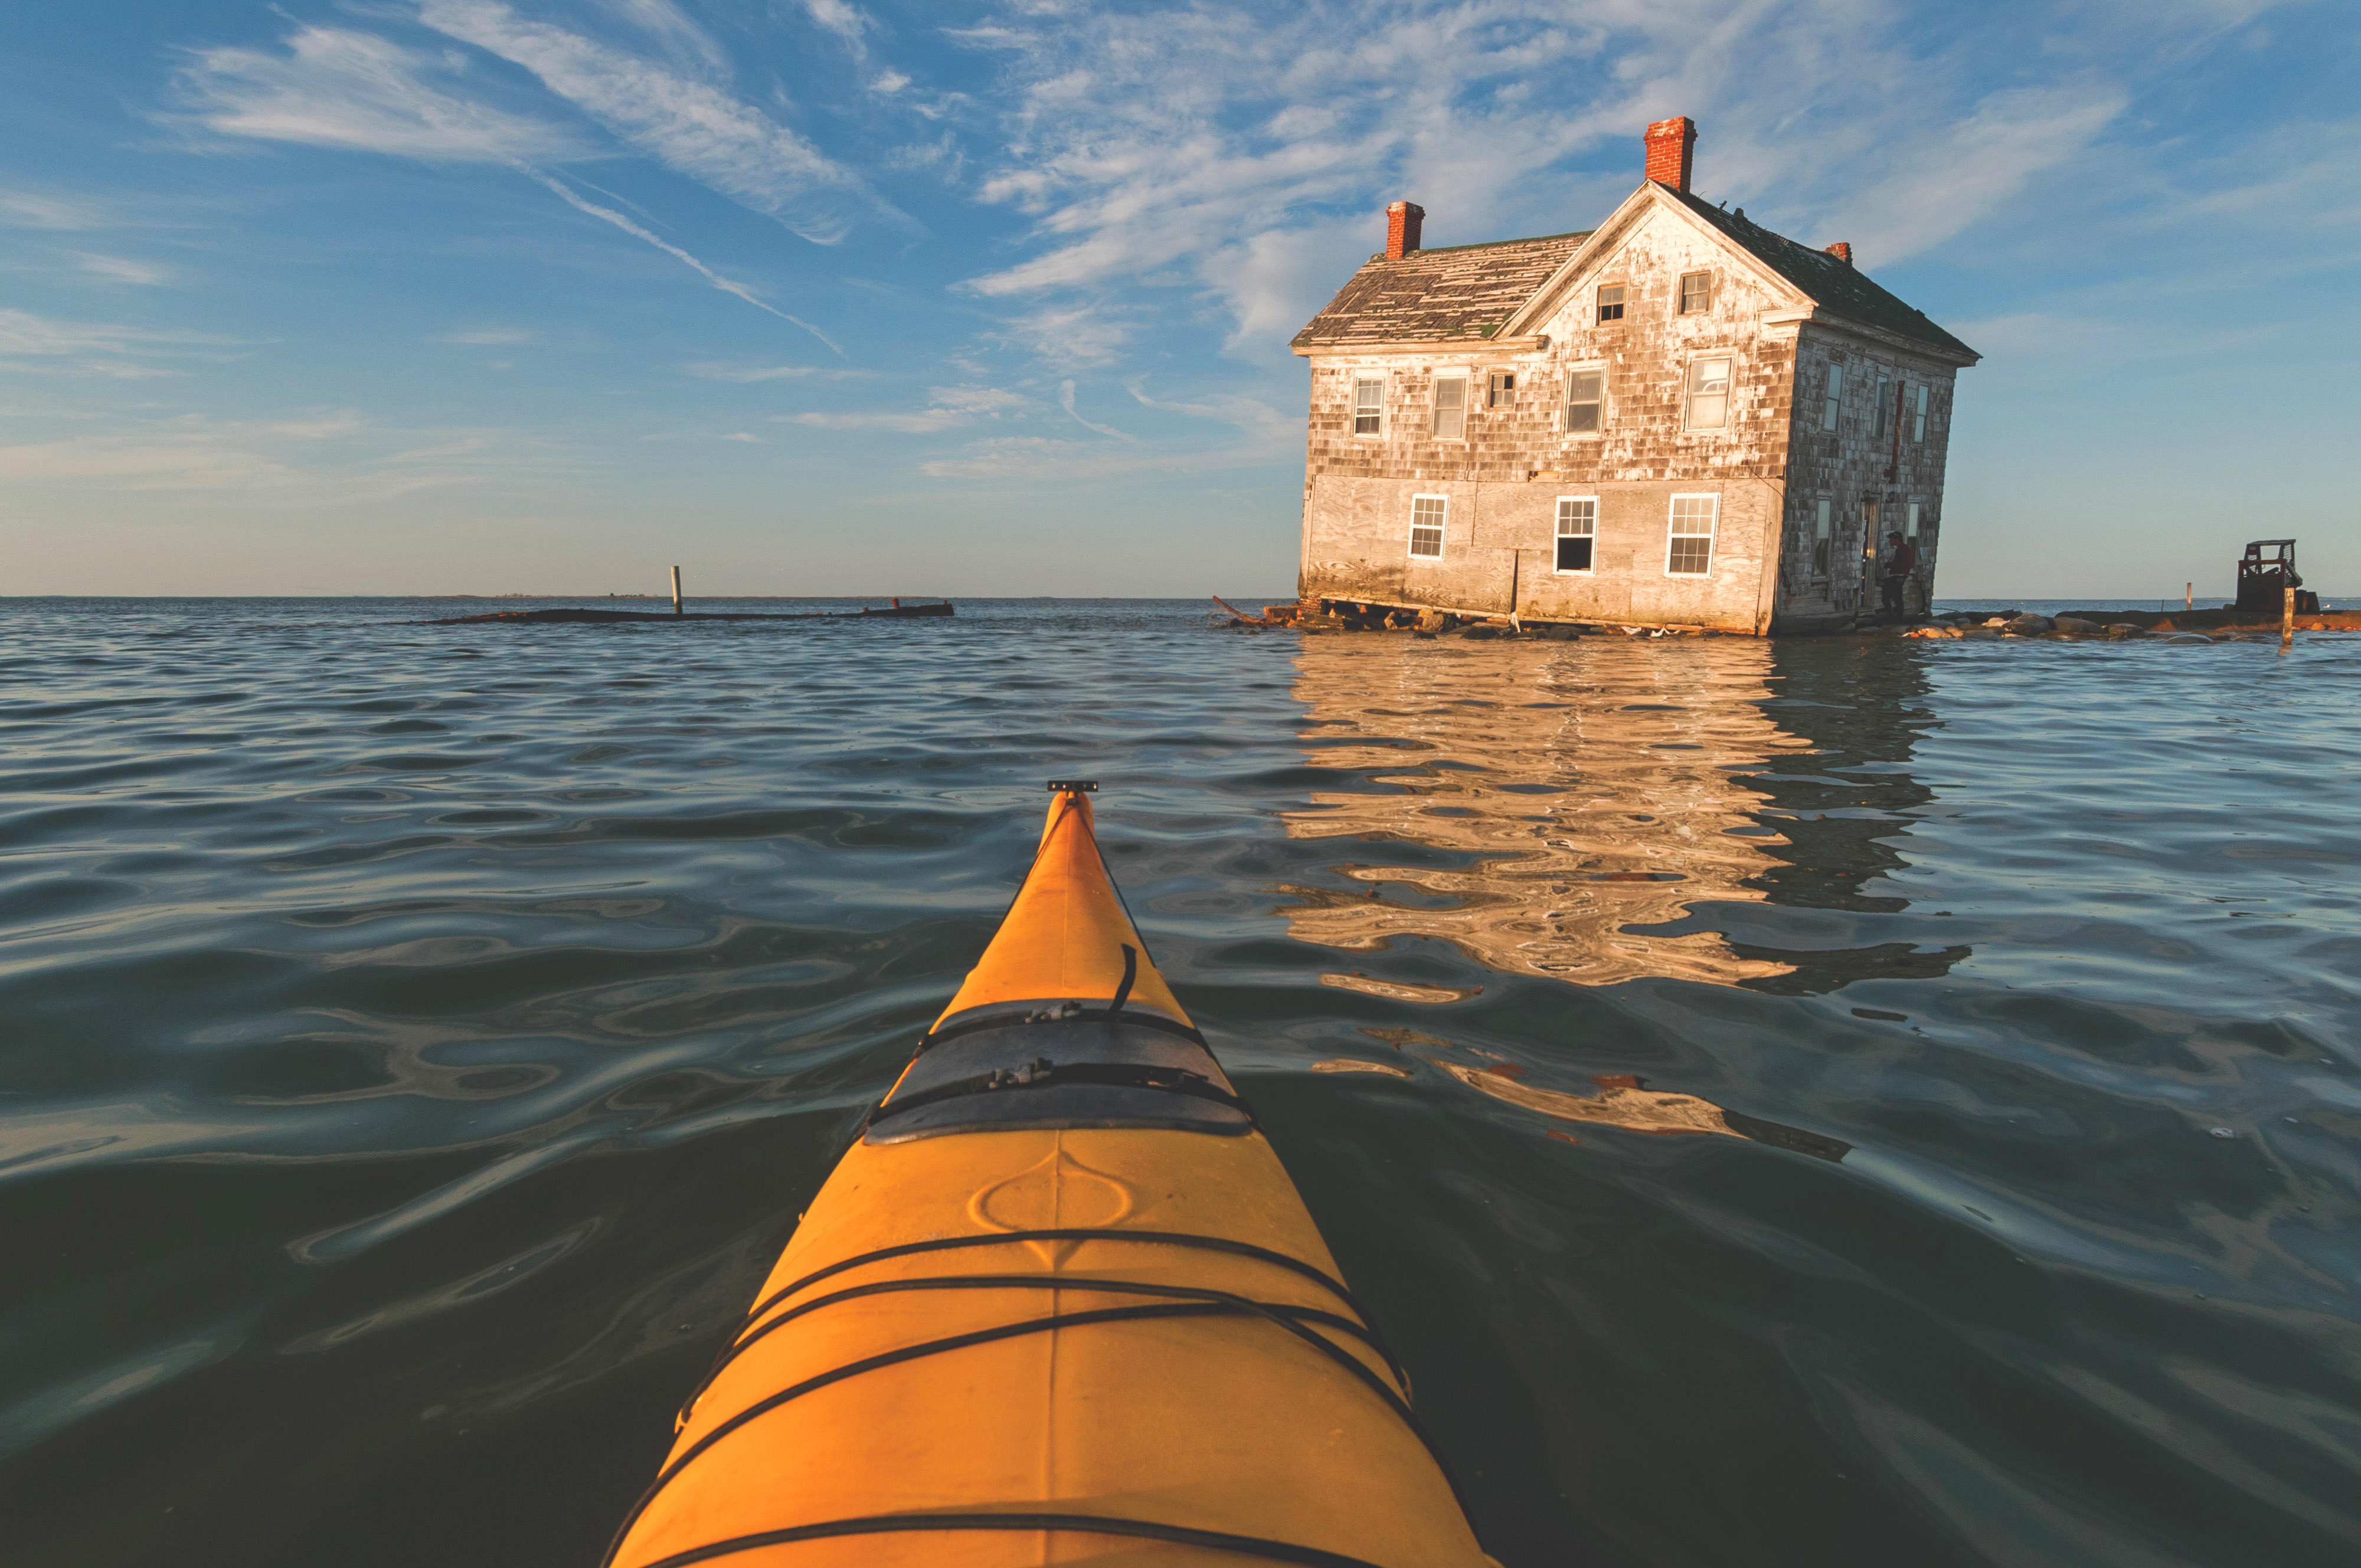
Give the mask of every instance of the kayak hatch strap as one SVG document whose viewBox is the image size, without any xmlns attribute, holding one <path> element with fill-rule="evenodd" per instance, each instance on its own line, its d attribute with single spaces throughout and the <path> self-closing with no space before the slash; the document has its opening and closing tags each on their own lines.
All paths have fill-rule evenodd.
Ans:
<svg viewBox="0 0 2361 1568">
<path fill-rule="evenodd" d="M 932 1252 L 1038 1241 L 1113 1241 L 1171 1245 L 1222 1252 L 1279 1266 L 1320 1284 L 1350 1309 L 1366 1325 L 1370 1316 L 1344 1284 L 1315 1266 L 1291 1255 L 1228 1238 L 1148 1230 L 1105 1227 L 1066 1227 L 1025 1230 L 955 1237 L 940 1237 L 893 1245 L 848 1257 L 809 1274 L 771 1293 L 747 1312 L 746 1321 L 752 1324 L 779 1302 L 828 1277 L 874 1262 Z M 1371 1340 L 1390 1365 L 1395 1359 L 1379 1340 Z"/>
<path fill-rule="evenodd" d="M 1204 1299 L 1098 1310 L 1029 1320 L 926 1342 L 857 1360 L 789 1386 L 722 1420 L 665 1466 L 627 1515 L 604 1562 L 610 1563 L 624 1537 L 656 1497 L 692 1463 L 723 1439 L 758 1418 L 805 1395 L 861 1374 L 972 1346 L 1069 1328 L 1132 1321 L 1213 1316 L 1253 1316 L 1269 1321 L 1308 1344 L 1354 1376 L 1401 1420 L 1434 1460 L 1465 1515 L 1466 1503 L 1441 1453 L 1401 1396 L 1351 1353 L 1289 1316 L 1285 1309 L 1229 1293 L 1190 1288 L 1190 1295 Z M 1184 1288 L 1159 1287 L 1158 1291 L 1177 1294 Z"/>
<path fill-rule="evenodd" d="M 939 1276 L 875 1282 L 814 1298 L 769 1319 L 728 1346 L 706 1376 L 683 1403 L 675 1431 L 684 1426 L 697 1401 L 729 1365 L 771 1332 L 811 1311 L 846 1300 L 905 1291 L 1003 1288 L 1062 1290 L 1152 1296 L 1180 1299 L 1229 1301 L 1231 1294 L 1192 1287 L 1179 1287 L 1071 1276 L 1018 1275 L 1015 1276 Z M 1385 1361 L 1400 1387 L 1408 1388 L 1408 1377 L 1364 1324 L 1340 1315 L 1317 1309 L 1275 1303 L 1261 1304 L 1301 1321 L 1312 1321 L 1350 1334 L 1365 1343 Z"/>
<path fill-rule="evenodd" d="M 770 1546 L 858 1535 L 939 1531 L 1056 1531 L 1141 1539 L 1234 1552 L 1243 1556 L 1315 1568 L 1378 1568 L 1366 1560 L 1296 1544 L 1157 1522 L 1080 1514 L 994 1512 L 869 1516 L 786 1528 L 720 1541 L 663 1558 L 644 1568 L 685 1568 L 719 1557 Z"/>
<path fill-rule="evenodd" d="M 887 1101 L 872 1112 L 864 1125 L 873 1127 L 900 1113 L 921 1107 L 979 1094 L 1080 1085 L 1138 1088 L 1181 1094 L 1215 1102 L 1250 1114 L 1241 1098 L 1187 1069 L 1138 1063 L 1086 1062 L 1058 1064 L 1044 1057 L 1024 1068 L 979 1075 Z"/>
<path fill-rule="evenodd" d="M 1087 1017 L 1080 1002 L 1070 1000 L 1064 1004 L 1072 1012 L 1034 1010 L 1021 1007 L 996 1014 L 972 1009 L 971 1014 L 947 1025 L 932 1029 L 921 1036 L 917 1048 L 921 1053 L 950 1039 L 983 1029 L 1034 1024 L 1080 1021 L 1103 1022 L 1104 1017 Z M 1128 1026 L 1146 1026 L 1205 1046 L 1204 1036 L 1193 1026 L 1150 1012 L 1124 1014 L 1121 1021 Z"/>
<path fill-rule="evenodd" d="M 1124 959 L 1123 976 L 1116 991 L 1104 1015 L 1104 1021 L 1114 1022 L 1128 998 L 1137 976 L 1139 954 L 1130 944 L 1121 944 Z"/>
</svg>

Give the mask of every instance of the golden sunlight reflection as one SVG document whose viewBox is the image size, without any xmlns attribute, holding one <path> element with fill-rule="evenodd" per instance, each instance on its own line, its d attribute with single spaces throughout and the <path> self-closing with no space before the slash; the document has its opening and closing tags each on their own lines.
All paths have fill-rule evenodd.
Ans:
<svg viewBox="0 0 2361 1568">
<path fill-rule="evenodd" d="M 1306 941 L 1352 952 L 1382 949 L 1393 937 L 1437 938 L 1492 969 L 1594 986 L 1653 975 L 1728 984 L 1790 973 L 1790 965 L 1739 956 L 1718 933 L 1639 936 L 1627 928 L 1677 920 L 1698 900 L 1763 901 L 1747 881 L 1776 863 L 1767 850 L 1784 841 L 1761 824 L 1765 797 L 1733 777 L 1812 743 L 1781 730 L 1763 713 L 1772 652 L 1755 640 L 1467 643 L 1362 635 L 1305 640 L 1294 693 L 1306 706 L 1311 763 L 1401 788 L 1386 794 L 1313 793 L 1313 808 L 1285 815 L 1290 837 L 1423 845 L 1473 864 L 1345 863 L 1334 868 L 1367 893 L 1290 885 L 1291 934 Z M 1400 983 L 1335 973 L 1327 984 L 1391 995 Z"/>
</svg>

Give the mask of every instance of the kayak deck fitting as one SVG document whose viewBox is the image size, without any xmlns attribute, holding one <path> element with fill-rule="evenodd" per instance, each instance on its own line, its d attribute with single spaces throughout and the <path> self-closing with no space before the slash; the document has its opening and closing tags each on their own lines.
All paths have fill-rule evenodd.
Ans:
<svg viewBox="0 0 2361 1568">
<path fill-rule="evenodd" d="M 1114 1560 L 1148 1564 L 1285 1563 L 1324 1568 L 1474 1568 L 1486 1563 L 1443 1465 L 1411 1411 L 1409 1381 L 1350 1291 L 1274 1151 L 1152 961 L 1107 872 L 1093 833 L 1090 782 L 1057 783 L 1035 863 L 991 944 L 800 1222 L 746 1321 L 682 1409 L 675 1447 L 609 1552 L 611 1568 L 818 1568 L 884 1563 L 988 1568 Z"/>
</svg>

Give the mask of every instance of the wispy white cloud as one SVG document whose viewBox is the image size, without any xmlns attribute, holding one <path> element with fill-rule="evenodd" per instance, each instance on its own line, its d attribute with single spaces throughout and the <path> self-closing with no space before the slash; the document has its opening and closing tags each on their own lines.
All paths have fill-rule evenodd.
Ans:
<svg viewBox="0 0 2361 1568">
<path fill-rule="evenodd" d="M 1230 423 L 1268 442 L 1294 443 L 1301 433 L 1301 420 L 1283 415 L 1258 399 L 1240 394 L 1223 394 L 1211 398 L 1187 401 L 1167 400 L 1149 397 L 1137 382 L 1126 388 L 1135 400 L 1148 409 Z"/>
<path fill-rule="evenodd" d="M 636 148 L 818 244 L 839 242 L 863 214 L 906 222 L 852 170 L 819 151 L 812 143 L 710 81 L 696 79 L 668 65 L 550 24 L 522 18 L 498 0 L 423 0 L 417 15 L 427 27 L 513 62 L 534 74 L 544 86 Z"/>
<path fill-rule="evenodd" d="M 569 204 L 676 258 L 719 289 L 838 346 L 827 334 L 612 207 L 591 202 L 542 166 L 587 155 L 590 149 L 571 131 L 447 92 L 461 65 L 424 56 L 373 34 L 308 26 L 291 35 L 284 56 L 236 48 L 203 51 L 181 72 L 179 90 L 194 123 L 223 135 L 447 161 L 498 163 L 526 176 Z M 522 21 L 493 0 L 424 0 L 420 18 L 438 30 L 522 64 L 556 93 L 643 150 L 797 229 L 794 203 L 830 186 L 840 195 L 862 195 L 858 181 L 754 110 L 664 67 L 552 27 Z M 841 224 L 815 216 L 813 237 L 840 237 Z M 667 14 L 659 0 L 631 7 L 642 22 Z"/>
<path fill-rule="evenodd" d="M 801 366 L 761 366 L 707 361 L 690 363 L 683 367 L 687 374 L 700 378 L 741 384 L 752 384 L 778 380 L 818 378 L 829 379 L 867 377 L 875 372 L 844 367 Z"/>
<path fill-rule="evenodd" d="M 184 489 L 248 488 L 279 484 L 295 477 L 295 470 L 269 449 L 276 444 L 316 442 L 354 433 L 361 425 L 357 414 L 339 412 L 291 421 L 214 422 L 196 415 L 164 421 L 137 432 L 77 436 L 60 441 L 0 446 L 0 478 L 24 482 L 96 481 L 107 488 L 133 489 Z"/>
<path fill-rule="evenodd" d="M 980 419 L 991 419 L 1028 407 L 1030 400 L 1019 393 L 997 388 L 961 386 L 929 388 L 929 407 L 920 411 L 818 411 L 776 417 L 782 422 L 830 430 L 877 430 L 906 433 L 932 433 L 970 424 Z"/>
<path fill-rule="evenodd" d="M 805 10 L 814 23 L 836 36 L 859 58 L 866 55 L 866 33 L 875 26 L 873 18 L 849 0 L 803 0 Z"/>
<path fill-rule="evenodd" d="M 1887 161 L 1879 177 L 1822 212 L 1820 228 L 1852 239 L 1859 265 L 1866 267 L 1900 261 L 1941 244 L 2016 196 L 2041 172 L 2075 160 L 2125 112 L 2129 97 L 2115 86 L 2079 82 L 2064 86 L 2003 90 L 1983 98 L 1969 114 L 1949 125 L 1941 141 L 1920 140 Z"/>
<path fill-rule="evenodd" d="M 74 258 L 84 273 L 109 280 L 145 286 L 158 285 L 168 281 L 172 275 L 168 269 L 158 266 L 104 255 L 80 253 Z"/>
<path fill-rule="evenodd" d="M 20 190 L 0 190 L 0 225 L 69 231 L 94 229 L 108 226 L 114 217 L 105 205 L 88 199 Z"/>
<path fill-rule="evenodd" d="M 573 130 L 535 117 L 510 112 L 448 91 L 444 84 L 459 74 L 449 62 L 422 55 L 378 35 L 339 27 L 304 26 L 288 37 L 284 54 L 229 46 L 200 51 L 178 74 L 181 98 L 193 122 L 219 135 L 409 157 L 430 161 L 508 163 L 549 161 L 586 156 L 594 149 Z"/>
<path fill-rule="evenodd" d="M 1639 182 L 1642 126 L 1684 110 L 1700 118 L 1699 185 L 1806 237 L 1839 226 L 1890 261 L 1945 242 L 2017 200 L 2046 170 L 2077 159 L 2122 118 L 2127 91 L 2063 43 L 2027 82 L 2020 60 L 1997 90 L 1959 58 L 1967 46 L 1930 50 L 1896 20 L 1854 5 L 1674 5 L 1608 0 L 1573 9 L 1555 0 L 1321 0 L 1282 10 L 1213 0 L 1182 8 L 1007 9 L 988 24 L 950 36 L 996 54 L 1013 87 L 1001 118 L 1005 137 L 979 194 L 1031 218 L 1031 254 L 969 280 L 979 296 L 1031 302 L 1004 331 L 1060 364 L 1105 363 L 1122 351 L 1121 310 L 1142 288 L 1197 294 L 1229 322 L 1231 345 L 1272 354 L 1381 238 L 1383 203 L 1405 195 L 1428 206 L 1427 242 L 1441 245 L 1587 227 Z M 2220 26 L 2196 0 L 2166 24 L 2193 35 Z M 1089 337 L 1057 332 L 1061 320 L 1093 328 Z M 2224 0 L 2242 16 L 2261 0 Z"/>
<path fill-rule="evenodd" d="M 1077 411 L 1075 398 L 1075 382 L 1071 378 L 1061 381 L 1060 389 L 1060 404 L 1068 416 L 1083 428 L 1102 435 L 1126 442 L 1134 440 L 1133 436 L 1120 430 L 1093 422 L 1082 417 Z"/>
<path fill-rule="evenodd" d="M 1138 446 L 1110 447 L 1104 444 L 1028 436 L 990 437 L 969 444 L 959 455 L 928 460 L 918 464 L 919 471 L 931 477 L 1035 483 L 1083 482 L 1154 473 L 1179 476 L 1224 471 L 1267 462 L 1270 454 L 1259 444 L 1192 452 L 1157 451 Z"/>
<path fill-rule="evenodd" d="M 520 170 L 584 214 L 599 218 L 683 262 L 706 279 L 715 288 L 807 331 L 841 356 L 843 350 L 819 328 L 774 306 L 758 297 L 748 286 L 728 279 L 684 249 L 664 240 L 620 213 L 590 202 L 577 193 L 560 181 L 539 170 L 520 166 Z"/>
<path fill-rule="evenodd" d="M 172 329 L 60 320 L 0 307 L 0 370 L 27 368 L 27 362 L 72 360 L 74 369 L 122 378 L 138 378 L 176 374 L 173 369 L 147 363 L 145 357 L 217 354 L 237 342 L 226 336 Z"/>
<path fill-rule="evenodd" d="M 1006 319 L 992 335 L 999 342 L 1024 349 L 1058 367 L 1084 367 L 1109 364 L 1136 334 L 1138 326 L 1116 307 L 1098 301 L 1064 305 L 1046 306 Z"/>
</svg>

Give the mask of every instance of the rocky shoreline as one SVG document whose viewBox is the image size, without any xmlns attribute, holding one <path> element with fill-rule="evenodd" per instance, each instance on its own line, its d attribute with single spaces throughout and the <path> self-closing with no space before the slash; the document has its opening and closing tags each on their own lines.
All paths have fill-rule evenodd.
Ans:
<svg viewBox="0 0 2361 1568">
<path fill-rule="evenodd" d="M 1846 637 L 1905 637 L 1933 640 L 2161 641 L 2191 644 L 2228 641 L 2278 641 L 2281 620 L 2232 609 L 2175 611 L 2086 610 L 2048 616 L 2028 611 L 2009 615 L 1959 611 L 1905 620 L 1870 620 L 1793 635 Z M 1402 632 L 1420 638 L 1455 636 L 1470 640 L 1571 640 L 1601 636 L 1642 637 L 1747 635 L 1693 625 L 1549 621 L 1387 606 L 1360 606 L 1317 600 L 1275 605 L 1251 617 L 1217 599 L 1228 617 L 1215 624 L 1230 630 L 1292 630 L 1302 633 Z M 2305 632 L 2361 631 L 2361 611 L 2321 611 L 2296 618 L 2295 630 Z"/>
</svg>

